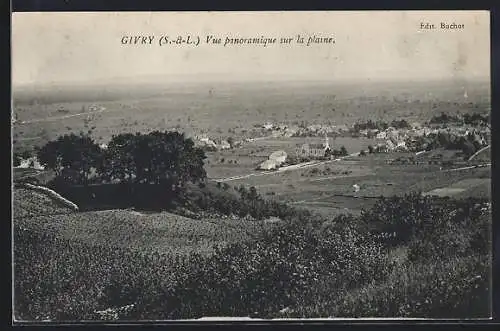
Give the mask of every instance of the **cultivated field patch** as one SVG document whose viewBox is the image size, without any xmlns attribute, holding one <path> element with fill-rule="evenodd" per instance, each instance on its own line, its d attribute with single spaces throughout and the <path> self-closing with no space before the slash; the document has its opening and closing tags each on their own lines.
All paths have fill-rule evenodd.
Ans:
<svg viewBox="0 0 500 331">
<path fill-rule="evenodd" d="M 491 179 L 487 178 L 467 178 L 454 183 L 449 186 L 435 189 L 424 193 L 425 195 L 448 196 L 457 196 L 459 195 L 464 196 L 467 191 L 473 191 L 475 195 L 469 194 L 469 196 L 480 197 L 490 193 Z"/>
</svg>

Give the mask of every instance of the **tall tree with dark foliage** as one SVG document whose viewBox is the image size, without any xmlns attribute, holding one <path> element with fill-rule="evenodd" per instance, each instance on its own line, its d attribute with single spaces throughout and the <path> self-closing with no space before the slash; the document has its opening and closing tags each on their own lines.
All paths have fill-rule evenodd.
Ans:
<svg viewBox="0 0 500 331">
<path fill-rule="evenodd" d="M 99 145 L 89 136 L 82 133 L 78 135 L 72 133 L 61 136 L 56 140 L 48 142 L 47 144 L 37 150 L 37 156 L 41 164 L 55 172 L 57 178 L 64 179 L 67 183 L 88 185 L 92 170 L 97 170 L 102 159 L 102 151 Z"/>
<path fill-rule="evenodd" d="M 127 184 L 156 184 L 164 186 L 171 186 L 174 192 L 189 182 L 197 182 L 202 180 L 207 176 L 203 167 L 206 156 L 202 150 L 194 146 L 194 142 L 190 139 L 186 139 L 184 134 L 176 132 L 165 132 L 155 131 L 148 134 L 122 134 L 113 136 L 104 155 L 104 160 L 101 170 L 103 178 Z"/>
</svg>

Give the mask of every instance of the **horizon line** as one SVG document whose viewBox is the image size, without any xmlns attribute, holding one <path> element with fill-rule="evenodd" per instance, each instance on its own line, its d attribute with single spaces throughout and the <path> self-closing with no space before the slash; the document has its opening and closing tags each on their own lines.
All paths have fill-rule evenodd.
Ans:
<svg viewBox="0 0 500 331">
<path fill-rule="evenodd" d="M 445 81 L 457 81 L 491 82 L 491 76 L 448 77 L 436 77 L 424 78 L 420 77 L 410 78 L 383 78 L 379 77 L 375 78 L 368 77 L 364 78 L 354 78 L 350 79 L 342 78 L 337 79 L 332 78 L 290 75 L 264 75 L 248 78 L 250 77 L 235 76 L 229 77 L 222 75 L 208 75 L 202 76 L 195 74 L 178 74 L 174 75 L 148 75 L 126 76 L 114 77 L 97 80 L 52 81 L 36 82 L 29 82 L 17 83 L 12 80 L 12 90 L 18 89 L 42 87 L 67 87 L 98 86 L 106 84 L 121 85 L 164 84 L 179 83 L 250 83 L 256 82 L 283 83 L 317 82 L 328 83 L 342 83 L 346 84 L 355 83 L 379 83 L 422 82 Z"/>
</svg>

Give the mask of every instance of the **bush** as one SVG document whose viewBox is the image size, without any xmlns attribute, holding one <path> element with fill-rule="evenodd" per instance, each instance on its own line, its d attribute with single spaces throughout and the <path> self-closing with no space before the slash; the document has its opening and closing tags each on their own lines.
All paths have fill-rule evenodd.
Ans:
<svg viewBox="0 0 500 331">
<path fill-rule="evenodd" d="M 183 289 L 181 300 L 185 300 L 191 311 L 180 312 L 179 318 L 202 316 L 252 316 L 267 317 L 274 316 L 285 307 L 301 306 L 315 299 L 318 283 L 333 293 L 382 277 L 392 270 L 380 250 L 380 246 L 348 227 L 342 231 L 326 229 L 320 232 L 315 230 L 312 226 L 299 222 L 291 222 L 268 232 L 258 241 L 243 243 L 237 243 L 218 249 L 215 254 L 192 269 L 179 287 Z M 163 299 L 169 302 L 169 298 L 156 298 L 155 306 L 164 307 Z"/>
<path fill-rule="evenodd" d="M 355 291 L 350 291 L 339 297 L 319 299 L 316 306 L 324 306 L 323 311 L 315 312 L 324 316 L 339 317 L 381 317 L 430 318 L 484 318 L 490 316 L 489 293 L 491 289 L 489 280 L 490 266 L 489 258 L 482 256 L 472 256 L 467 258 L 454 258 L 448 261 L 433 262 L 413 265 L 406 265 L 397 270 L 382 283 L 364 286 Z"/>
</svg>

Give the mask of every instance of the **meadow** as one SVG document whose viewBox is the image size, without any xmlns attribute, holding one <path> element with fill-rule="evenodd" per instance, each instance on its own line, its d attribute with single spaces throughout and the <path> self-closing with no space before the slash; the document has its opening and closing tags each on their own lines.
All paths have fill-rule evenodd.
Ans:
<svg viewBox="0 0 500 331">
<path fill-rule="evenodd" d="M 418 159 L 422 164 L 389 164 L 394 160 L 401 157 L 415 156 L 411 153 L 401 152 L 392 153 L 368 154 L 364 156 L 355 156 L 332 162 L 312 167 L 317 170 L 316 174 L 311 175 L 311 168 L 288 171 L 280 173 L 261 173 L 251 177 L 233 180 L 226 183 L 235 186 L 243 185 L 256 187 L 258 191 L 270 198 L 288 202 L 320 211 L 326 214 L 331 213 L 336 214 L 346 212 L 359 214 L 363 208 L 369 208 L 373 200 L 381 196 L 402 195 L 406 193 L 415 191 L 423 193 L 452 185 L 456 182 L 468 179 L 478 182 L 478 185 L 465 185 L 459 197 L 475 196 L 490 197 L 491 173 L 490 168 L 465 169 L 461 171 L 445 171 L 438 165 L 428 163 L 433 154 L 423 155 Z M 228 177 L 238 175 L 244 171 L 231 173 L 226 165 L 224 174 Z M 359 192 L 354 192 L 353 185 L 360 185 Z M 248 172 L 257 172 L 248 167 Z M 207 166 L 208 174 L 211 170 L 211 166 Z M 213 168 L 221 166 L 212 163 Z"/>
</svg>

